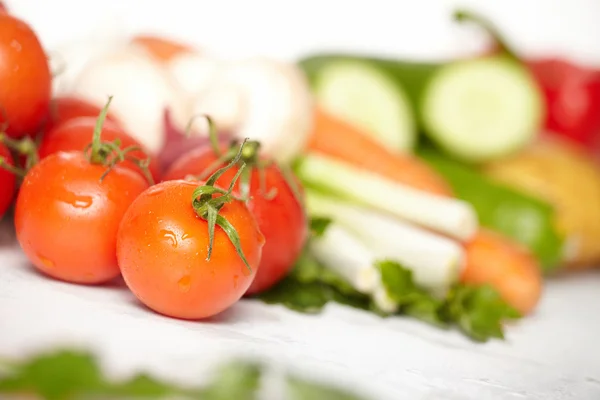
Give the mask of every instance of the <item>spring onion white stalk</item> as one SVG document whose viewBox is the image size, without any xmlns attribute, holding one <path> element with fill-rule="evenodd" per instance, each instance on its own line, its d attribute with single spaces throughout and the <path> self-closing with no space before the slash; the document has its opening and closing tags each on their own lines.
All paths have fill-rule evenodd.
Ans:
<svg viewBox="0 0 600 400">
<path fill-rule="evenodd" d="M 312 239 L 310 245 L 310 251 L 319 262 L 338 274 L 359 292 L 368 294 L 372 292 L 379 283 L 380 277 L 379 273 L 375 266 L 376 260 L 374 254 L 359 241 L 338 224 L 334 222 L 329 224 L 322 236 Z"/>
<path fill-rule="evenodd" d="M 342 197 L 391 214 L 405 220 L 462 241 L 468 240 L 476 233 L 478 226 L 478 220 L 474 209 L 469 203 L 456 199 L 439 196 L 388 180 L 375 174 L 334 159 L 313 153 L 305 156 L 297 169 L 298 176 L 306 183 L 326 189 Z"/>
<path fill-rule="evenodd" d="M 376 265 L 377 260 L 373 251 L 369 249 L 354 235 L 335 221 L 329 224 L 322 236 L 311 239 L 309 250 L 320 264 L 334 272 L 344 279 L 357 291 L 370 296 L 377 307 L 388 314 L 396 311 L 398 306 L 388 295 L 381 279 L 381 275 Z"/>
<path fill-rule="evenodd" d="M 380 283 L 372 293 L 372 299 L 375 305 L 382 311 L 386 313 L 393 313 L 397 311 L 399 307 L 398 303 L 393 300 L 389 295 L 384 285 Z"/>
<path fill-rule="evenodd" d="M 435 293 L 444 293 L 457 279 L 464 263 L 464 250 L 459 243 L 446 237 L 427 231 L 399 219 L 390 218 L 384 214 L 342 201 L 308 191 L 306 195 L 306 204 L 311 215 L 326 216 L 343 226 L 372 251 L 376 259 L 388 259 L 396 261 L 412 271 L 416 283 Z"/>
</svg>

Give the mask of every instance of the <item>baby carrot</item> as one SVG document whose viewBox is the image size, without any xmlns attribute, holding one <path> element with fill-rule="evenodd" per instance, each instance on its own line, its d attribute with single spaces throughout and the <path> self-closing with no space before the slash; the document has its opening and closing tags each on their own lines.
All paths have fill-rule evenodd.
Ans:
<svg viewBox="0 0 600 400">
<path fill-rule="evenodd" d="M 450 187 L 437 173 L 422 161 L 413 156 L 407 154 L 393 153 L 385 148 L 354 126 L 322 110 L 317 108 L 312 132 L 308 144 L 308 150 L 352 164 L 396 182 L 404 184 L 432 193 L 448 196 L 452 194 Z"/>
<path fill-rule="evenodd" d="M 542 279 L 541 270 L 536 259 L 526 250 L 516 243 L 499 234 L 484 230 L 480 230 L 478 234 L 466 245 L 466 266 L 460 279 L 463 283 L 480 284 L 489 284 L 495 288 L 507 303 L 516 309 L 523 315 L 531 313 L 540 299 L 542 290 Z"/>
<path fill-rule="evenodd" d="M 140 34 L 132 38 L 131 43 L 142 47 L 158 60 L 162 62 L 167 62 L 177 55 L 179 54 L 193 51 L 192 48 L 184 44 L 165 38 L 157 36 Z"/>
</svg>

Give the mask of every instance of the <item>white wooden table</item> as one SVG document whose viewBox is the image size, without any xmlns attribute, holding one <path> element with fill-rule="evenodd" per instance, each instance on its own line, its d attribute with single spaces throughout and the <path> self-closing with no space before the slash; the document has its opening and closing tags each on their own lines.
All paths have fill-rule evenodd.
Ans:
<svg viewBox="0 0 600 400">
<path fill-rule="evenodd" d="M 222 361 L 224 356 L 249 355 L 280 362 L 310 377 L 366 387 L 378 399 L 474 399 L 600 400 L 600 274 L 587 274 L 549 283 L 537 314 L 508 329 L 507 340 L 475 345 L 457 333 L 441 331 L 414 321 L 398 318 L 384 320 L 368 314 L 334 305 L 318 316 L 308 316 L 246 300 L 211 322 L 182 322 L 158 316 L 138 306 L 124 287 L 81 287 L 53 281 L 36 274 L 6 236 L 0 243 L 0 354 L 17 356 L 56 344 L 79 344 L 96 350 L 111 373 L 118 375 L 142 368 L 169 378 L 195 384 L 212 362 Z M 425 0 L 418 2 L 379 0 L 311 0 L 295 1 L 259 0 L 181 1 L 106 0 L 99 2 L 64 0 L 5 0 L 14 12 L 28 20 L 38 31 L 44 44 L 50 48 L 80 35 L 120 30 L 124 33 L 152 29 L 210 47 L 225 55 L 265 54 L 292 59 L 308 51 L 338 48 L 373 52 L 386 51 L 423 58 L 448 57 L 482 48 L 483 43 L 459 32 L 447 18 L 454 0 Z M 498 23 L 519 48 L 534 55 L 554 51 L 581 62 L 600 63 L 599 30 L 600 4 L 597 0 L 523 1 L 472 0 L 459 2 L 495 14 Z"/>
<path fill-rule="evenodd" d="M 456 332 L 441 331 L 418 322 L 400 318 L 382 319 L 364 312 L 337 306 L 330 307 L 321 315 L 309 316 L 252 301 L 243 301 L 219 317 L 207 322 L 178 321 L 157 315 L 138 305 L 124 286 L 83 287 L 47 279 L 34 271 L 5 230 L 0 244 L 0 355 L 17 357 L 28 353 L 57 346 L 79 346 L 96 351 L 110 374 L 123 375 L 142 369 L 179 382 L 197 384 L 209 367 L 237 356 L 248 356 L 278 363 L 309 378 L 358 387 L 373 393 L 373 399 L 424 399 L 477 400 L 492 399 L 589 400 L 600 399 L 600 351 L 597 344 L 600 337 L 600 274 L 584 274 L 548 284 L 542 303 L 536 315 L 508 328 L 506 341 L 495 341 L 484 344 L 473 343 Z"/>
</svg>

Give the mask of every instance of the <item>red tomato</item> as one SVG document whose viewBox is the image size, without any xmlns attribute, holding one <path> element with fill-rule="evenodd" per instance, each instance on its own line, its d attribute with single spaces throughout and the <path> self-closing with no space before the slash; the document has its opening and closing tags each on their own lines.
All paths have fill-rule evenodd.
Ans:
<svg viewBox="0 0 600 400">
<path fill-rule="evenodd" d="M 67 121 L 80 117 L 93 117 L 97 118 L 102 110 L 100 107 L 79 98 L 68 96 L 62 96 L 52 99 L 50 117 L 44 128 L 44 132 L 48 132 L 57 126 Z M 109 120 L 118 125 L 118 120 L 109 113 L 106 117 L 106 120 Z"/>
<path fill-rule="evenodd" d="M 10 206 L 13 198 L 15 187 L 15 181 L 16 183 L 15 175 L 0 166 L 0 219 L 4 215 Z M 11 165 L 13 165 L 12 157 L 8 149 L 0 142 L 0 157 L 6 162 Z"/>
<path fill-rule="evenodd" d="M 250 185 L 250 198 L 248 202 L 248 207 L 257 220 L 259 228 L 267 240 L 263 250 L 259 271 L 247 294 L 252 295 L 266 290 L 274 285 L 286 276 L 301 253 L 308 234 L 307 217 L 302 207 L 284 178 L 279 168 L 274 163 L 264 169 L 266 193 L 261 188 L 261 181 L 259 172 L 257 168 L 252 169 Z M 162 180 L 183 179 L 188 175 L 199 176 L 217 160 L 217 156 L 209 145 L 191 151 L 185 154 L 171 166 Z M 217 184 L 228 187 L 238 169 L 235 167 L 228 170 L 217 180 Z M 272 198 L 265 195 L 272 190 L 276 191 Z M 236 184 L 236 189 L 239 194 L 240 180 Z"/>
<path fill-rule="evenodd" d="M 15 211 L 15 223 L 17 238 L 26 255 L 36 268 L 54 278 L 75 283 L 94 284 L 108 281 L 120 275 L 116 257 L 116 239 L 119 224 L 126 210 L 137 196 L 148 187 L 148 183 L 137 173 L 117 165 L 101 182 L 100 179 L 106 170 L 104 166 L 90 163 L 82 152 L 60 152 L 46 158 L 32 168 L 26 176 L 17 196 Z"/>
<path fill-rule="evenodd" d="M 0 13 L 0 103 L 4 109 L 0 116 L 0 124 L 8 124 L 6 132 L 11 137 L 21 137 L 27 134 L 36 134 L 48 116 L 51 93 L 51 73 L 46 55 L 36 35 L 28 24 L 15 17 L 5 13 Z"/>
<path fill-rule="evenodd" d="M 217 226 L 215 230 L 213 251 L 210 260 L 206 259 L 209 242 L 208 223 L 197 215 L 192 205 L 192 195 L 199 184 L 180 180 L 160 183 L 147 190 L 138 197 L 127 211 L 119 229 L 117 245 L 117 257 L 126 284 L 140 301 L 154 311 L 172 317 L 186 319 L 199 319 L 209 317 L 223 311 L 240 299 L 255 277 L 265 237 L 259 231 L 254 218 L 243 202 L 234 200 L 224 205 L 218 214 L 231 223 L 239 235 L 242 250 L 250 266 L 250 271 L 240 257 L 223 229 Z"/>
<path fill-rule="evenodd" d="M 57 126 L 46 134 L 43 138 L 38 151 L 40 158 L 44 158 L 51 154 L 61 151 L 83 151 L 87 145 L 91 143 L 97 117 L 79 117 L 67 121 Z M 106 120 L 103 125 L 101 136 L 102 142 L 110 142 L 120 138 L 121 141 L 121 149 L 131 146 L 137 146 L 144 149 L 142 145 L 112 121 Z M 146 154 L 144 151 L 134 151 L 128 154 L 134 158 L 144 159 L 150 157 L 149 170 L 156 183 L 160 180 L 160 168 L 157 160 L 146 150 Z M 143 171 L 133 162 L 129 161 L 125 161 L 119 165 L 141 173 Z"/>
</svg>

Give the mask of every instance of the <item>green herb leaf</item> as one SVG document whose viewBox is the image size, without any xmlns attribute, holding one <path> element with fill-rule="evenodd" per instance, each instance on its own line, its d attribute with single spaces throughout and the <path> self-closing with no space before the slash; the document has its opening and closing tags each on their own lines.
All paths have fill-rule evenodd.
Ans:
<svg viewBox="0 0 600 400">
<path fill-rule="evenodd" d="M 286 278 L 269 290 L 260 294 L 257 298 L 269 304 L 280 304 L 293 310 L 308 313 L 318 313 L 325 305 L 331 301 L 362 309 L 369 309 L 371 301 L 366 295 L 358 292 L 345 280 L 320 264 L 305 250 L 296 263 L 294 268 Z"/>
<path fill-rule="evenodd" d="M 313 217 L 310 222 L 311 234 L 312 232 L 313 237 L 321 237 L 324 233 L 325 231 L 332 221 L 330 218 L 322 217 Z"/>
<path fill-rule="evenodd" d="M 261 368 L 258 364 L 244 363 L 231 363 L 220 368 L 216 377 L 210 385 L 203 393 L 202 400 L 228 400 L 232 399 L 241 400 L 252 400 L 256 399 L 260 383 L 261 373 Z"/>
<path fill-rule="evenodd" d="M 438 299 L 423 289 L 416 286 L 413 279 L 412 272 L 394 261 L 386 261 L 377 262 L 382 278 L 382 282 L 390 297 L 399 304 L 400 308 L 399 314 L 405 314 L 440 327 L 455 325 L 471 338 L 477 341 L 486 341 L 491 338 L 503 338 L 503 323 L 508 319 L 520 318 L 519 313 L 508 305 L 491 286 L 477 286 L 458 284 L 453 287 L 444 299 Z"/>
<path fill-rule="evenodd" d="M 152 398 L 161 398 L 171 394 L 178 394 L 183 395 L 184 390 L 175 388 L 165 383 L 156 380 L 149 375 L 145 374 L 140 374 L 135 376 L 128 381 L 111 385 L 106 385 L 108 386 L 104 392 L 112 398 Z M 190 395 L 189 398 L 193 398 L 195 397 Z"/>
<path fill-rule="evenodd" d="M 217 370 L 215 376 L 208 385 L 202 388 L 187 388 L 166 383 L 146 374 L 139 374 L 124 382 L 112 382 L 106 379 L 95 358 L 91 353 L 74 350 L 60 350 L 45 354 L 39 354 L 19 363 L 6 363 L 8 374 L 0 374 L 0 394 L 29 395 L 49 400 L 112 399 L 154 399 L 171 397 L 194 400 L 257 400 L 262 374 L 262 366 L 256 363 L 236 361 L 223 365 Z M 320 384 L 312 384 L 299 379 L 285 376 L 289 392 L 284 400 L 362 400 L 360 398 Z"/>
<path fill-rule="evenodd" d="M 33 392 L 48 400 L 59 400 L 69 398 L 86 393 L 96 393 L 101 392 L 106 388 L 101 372 L 93 357 L 89 354 L 72 351 L 60 351 L 36 357 L 10 370 L 7 376 L 0 377 L 0 393 L 12 393 Z"/>
<path fill-rule="evenodd" d="M 335 388 L 292 378 L 288 379 L 287 391 L 289 400 L 365 400 L 364 398 Z"/>
<path fill-rule="evenodd" d="M 399 313 L 409 315 L 413 317 L 435 325 L 441 326 L 445 325 L 443 320 L 441 319 L 438 311 L 441 306 L 441 302 L 425 290 L 417 286 L 414 281 L 412 271 L 402 266 L 396 262 L 388 260 L 376 262 L 376 265 L 380 271 L 382 283 L 387 292 L 389 297 L 397 303 L 400 307 Z"/>
<path fill-rule="evenodd" d="M 270 290 L 262 293 L 257 298 L 268 304 L 280 304 L 290 309 L 306 313 L 317 313 L 330 301 L 331 297 L 327 290 L 327 288 L 318 283 L 304 283 L 288 278 L 286 278 Z"/>
<path fill-rule="evenodd" d="M 490 338 L 504 338 L 502 327 L 504 320 L 521 318 L 521 316 L 515 309 L 509 306 L 491 286 L 480 286 L 456 285 L 450 292 L 445 303 L 440 311 L 444 318 L 457 324 L 461 330 L 474 339 L 478 341 L 485 341 Z"/>
</svg>

